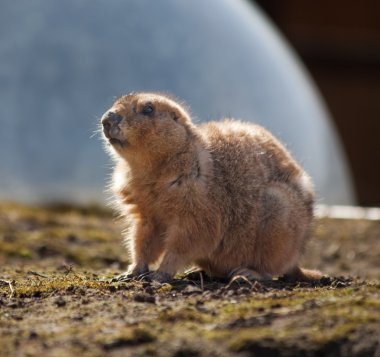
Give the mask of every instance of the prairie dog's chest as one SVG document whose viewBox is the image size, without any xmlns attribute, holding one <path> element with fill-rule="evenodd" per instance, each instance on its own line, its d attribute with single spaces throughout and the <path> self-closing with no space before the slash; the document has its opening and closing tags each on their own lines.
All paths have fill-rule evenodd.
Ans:
<svg viewBox="0 0 380 357">
<path fill-rule="evenodd" d="M 121 202 L 126 205 L 129 205 L 133 211 L 137 209 L 143 215 L 154 215 L 160 214 L 165 211 L 169 214 L 177 199 L 178 193 L 175 185 L 171 185 L 171 182 L 163 179 L 159 180 L 151 180 L 147 177 L 143 178 L 132 178 L 126 174 L 124 177 L 114 180 L 113 189 Z"/>
</svg>

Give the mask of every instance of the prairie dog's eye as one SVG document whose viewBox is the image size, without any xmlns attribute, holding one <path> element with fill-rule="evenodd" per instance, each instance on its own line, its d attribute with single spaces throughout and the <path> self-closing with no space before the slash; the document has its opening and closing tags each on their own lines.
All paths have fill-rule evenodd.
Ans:
<svg viewBox="0 0 380 357">
<path fill-rule="evenodd" d="M 152 104 L 149 103 L 145 105 L 144 106 L 142 109 L 142 114 L 145 115 L 149 115 L 153 113 L 154 109 L 152 105 Z"/>
</svg>

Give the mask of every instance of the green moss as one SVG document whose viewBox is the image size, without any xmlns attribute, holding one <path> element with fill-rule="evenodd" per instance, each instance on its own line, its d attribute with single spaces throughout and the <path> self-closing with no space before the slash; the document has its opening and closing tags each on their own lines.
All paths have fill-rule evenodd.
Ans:
<svg viewBox="0 0 380 357">
<path fill-rule="evenodd" d="M 241 351 L 247 344 L 265 339 L 269 339 L 282 343 L 297 339 L 301 331 L 305 339 L 314 345 L 322 345 L 349 336 L 351 332 L 356 331 L 361 326 L 380 326 L 380 311 L 378 307 L 378 301 L 372 298 L 368 299 L 359 298 L 352 293 L 352 289 L 332 290 L 318 289 L 318 291 L 304 292 L 297 294 L 289 294 L 288 299 L 284 298 L 279 299 L 281 307 L 275 310 L 275 318 L 264 326 L 246 327 L 237 327 L 237 333 L 230 334 L 234 337 L 229 338 L 229 348 L 233 351 Z M 254 300 L 249 300 L 237 306 L 231 305 L 222 308 L 222 320 L 230 322 L 237 318 L 248 320 L 258 315 L 257 310 L 261 310 L 261 316 L 265 315 L 264 311 L 273 311 L 269 305 L 274 303 L 272 299 L 260 299 Z M 308 302 L 313 302 L 314 308 L 310 310 Z M 219 339 L 218 333 L 211 338 Z M 224 340 L 229 337 L 222 333 Z M 312 296 L 313 300 L 306 300 Z"/>
<path fill-rule="evenodd" d="M 226 283 L 204 279 L 204 290 L 189 288 L 189 284 L 200 284 L 195 275 L 193 283 L 180 273 L 172 283 L 160 285 L 139 281 L 109 283 L 109 279 L 125 270 L 128 256 L 121 244 L 121 229 L 109 214 L 90 209 L 67 207 L 30 207 L 0 203 L 0 277 L 5 281 L 0 286 L 0 343 L 2 347 L 0 355 L 63 356 L 79 355 L 86 357 L 109 355 L 163 356 L 172 355 L 210 355 L 209 351 L 231 356 L 240 351 L 256 352 L 267 349 L 275 354 L 285 348 L 293 354 L 305 355 L 312 350 L 323 355 L 323 348 L 330 343 L 334 344 L 355 343 L 358 348 L 365 343 L 370 344 L 380 327 L 380 286 L 379 282 L 334 280 L 321 284 L 286 284 L 280 281 L 260 284 L 258 289 L 250 291 L 248 285 L 235 286 L 236 290 L 226 290 Z M 357 223 L 325 220 L 316 224 L 317 245 L 321 242 L 321 258 L 317 265 L 312 260 L 317 254 L 307 255 L 309 265 L 317 267 L 319 263 L 329 271 L 343 263 L 352 268 L 351 262 L 344 257 L 359 245 L 357 237 L 361 237 L 359 250 L 363 255 L 367 248 L 371 254 L 356 262 L 355 268 L 365 263 L 364 270 L 376 269 L 375 264 L 369 265 L 377 249 L 372 240 L 364 247 L 368 233 L 380 231 L 373 223 L 361 222 Z M 330 248 L 337 262 L 333 261 L 330 255 L 323 256 L 326 246 L 332 242 L 337 245 Z M 349 244 L 345 254 L 341 253 L 342 244 Z M 12 282 L 13 294 L 7 281 Z"/>
<path fill-rule="evenodd" d="M 143 327 L 123 327 L 112 333 L 99 335 L 97 337 L 96 342 L 101 345 L 103 349 L 107 350 L 111 350 L 117 348 L 123 347 L 134 346 L 152 342 L 156 340 L 156 336 L 150 331 Z"/>
<path fill-rule="evenodd" d="M 157 293 L 159 294 L 163 294 L 171 292 L 173 290 L 173 286 L 170 284 L 166 284 L 168 283 L 161 285 L 161 286 L 158 290 L 157 288 Z"/>
<path fill-rule="evenodd" d="M 31 297 L 39 297 L 46 296 L 50 293 L 68 292 L 73 291 L 77 288 L 89 288 L 93 289 L 104 290 L 108 288 L 108 284 L 101 282 L 92 280 L 83 275 L 74 274 L 60 275 L 55 275 L 49 274 L 49 276 L 36 275 L 32 278 L 26 278 L 14 280 L 13 281 L 14 296 L 22 298 Z M 0 296 L 7 296 L 9 293 L 9 288 L 4 285 L 0 287 Z"/>
<path fill-rule="evenodd" d="M 229 340 L 228 345 L 228 349 L 235 352 L 239 352 L 245 349 L 246 346 L 253 341 L 259 341 L 266 338 L 274 336 L 271 329 L 267 327 L 263 327 L 261 328 L 249 329 L 245 329 L 238 332 L 238 334 L 234 334 Z"/>
<path fill-rule="evenodd" d="M 182 306 L 180 307 L 176 307 L 171 309 L 165 310 L 159 314 L 159 320 L 162 321 L 172 322 L 187 321 L 202 323 L 206 323 L 208 319 L 205 314 L 201 313 L 191 306 Z"/>
</svg>

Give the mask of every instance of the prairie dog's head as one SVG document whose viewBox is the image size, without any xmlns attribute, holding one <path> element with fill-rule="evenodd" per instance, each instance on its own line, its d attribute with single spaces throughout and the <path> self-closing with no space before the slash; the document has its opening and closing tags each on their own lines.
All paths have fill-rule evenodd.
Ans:
<svg viewBox="0 0 380 357">
<path fill-rule="evenodd" d="M 189 115 L 182 106 L 173 100 L 163 95 L 151 93 L 132 93 L 116 100 L 110 109 L 103 114 L 101 121 L 104 136 L 108 141 L 114 151 L 120 156 L 128 160 L 134 157 L 144 155 L 163 155 L 169 152 L 174 152 L 185 144 L 193 126 Z"/>
</svg>

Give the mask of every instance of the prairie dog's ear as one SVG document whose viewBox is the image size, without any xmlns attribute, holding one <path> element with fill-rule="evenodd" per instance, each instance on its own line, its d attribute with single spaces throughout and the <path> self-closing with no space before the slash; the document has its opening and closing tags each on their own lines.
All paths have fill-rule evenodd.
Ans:
<svg viewBox="0 0 380 357">
<path fill-rule="evenodd" d="M 171 117 L 172 115 L 173 120 L 177 122 L 179 118 L 178 114 L 174 111 L 172 112 L 171 113 Z"/>
<path fill-rule="evenodd" d="M 184 125 L 189 125 L 187 124 L 191 123 L 191 118 L 188 112 L 183 108 L 179 105 L 177 104 L 173 107 L 175 108 L 171 108 L 170 115 L 173 120 L 178 123 Z"/>
</svg>

